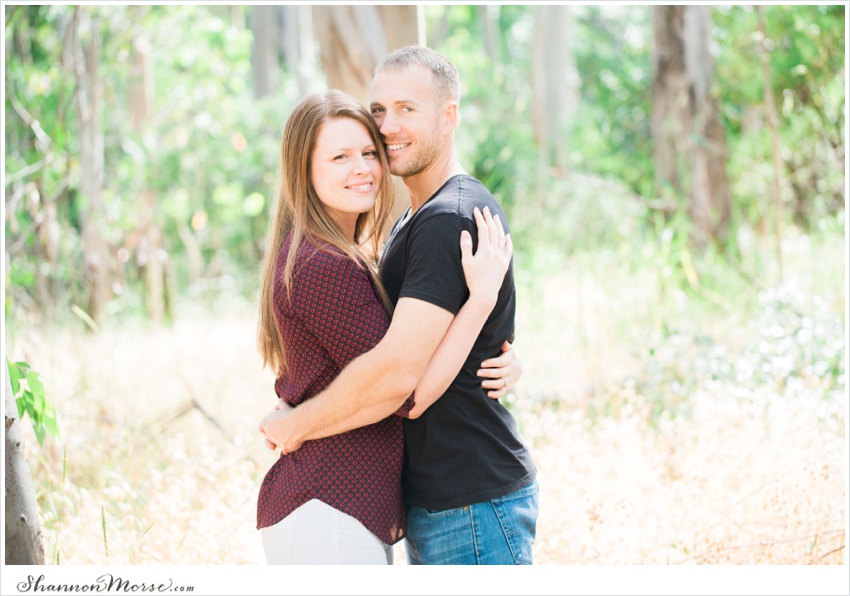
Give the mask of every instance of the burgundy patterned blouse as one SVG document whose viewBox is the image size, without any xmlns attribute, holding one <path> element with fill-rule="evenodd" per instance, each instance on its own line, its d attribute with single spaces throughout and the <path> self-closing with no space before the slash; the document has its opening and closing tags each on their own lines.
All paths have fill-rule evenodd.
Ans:
<svg viewBox="0 0 850 596">
<path fill-rule="evenodd" d="M 274 300 L 288 365 L 275 384 L 277 396 L 295 406 L 326 388 L 353 358 L 375 346 L 386 332 L 389 322 L 368 272 L 356 265 L 351 259 L 321 241 L 301 240 L 293 272 L 292 288 L 289 297 L 281 278 L 291 240 L 291 233 L 278 256 Z M 281 456 L 268 472 L 258 493 L 257 528 L 274 525 L 304 503 L 315 498 L 355 518 L 385 543 L 392 544 L 404 537 L 405 519 L 401 486 L 403 455 L 403 417 L 412 409 L 413 402 L 411 398 L 397 413 L 375 424 L 323 439 L 308 441 L 296 452 Z"/>
</svg>

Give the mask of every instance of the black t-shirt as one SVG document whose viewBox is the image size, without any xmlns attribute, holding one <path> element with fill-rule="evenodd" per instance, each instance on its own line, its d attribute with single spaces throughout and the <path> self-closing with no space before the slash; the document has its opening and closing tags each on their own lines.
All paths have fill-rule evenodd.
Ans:
<svg viewBox="0 0 850 596">
<path fill-rule="evenodd" d="M 509 494 L 531 483 L 537 474 L 528 450 L 519 437 L 514 417 L 499 401 L 488 397 L 476 372 L 484 360 L 499 355 L 502 342 L 513 339 L 516 299 L 512 263 L 499 292 L 497 304 L 486 322 L 461 370 L 444 395 L 418 419 L 405 421 L 405 464 L 403 476 L 404 499 L 407 504 L 437 510 L 455 508 Z M 381 262 L 381 277 L 393 305 L 403 296 L 422 300 L 457 314 L 469 295 L 461 265 L 460 234 L 465 229 L 472 234 L 473 246 L 477 248 L 477 231 L 472 208 L 488 206 L 493 215 L 498 214 L 508 230 L 505 215 L 495 199 L 479 181 L 465 174 L 450 179 L 401 226 L 404 217 L 396 223 Z"/>
</svg>

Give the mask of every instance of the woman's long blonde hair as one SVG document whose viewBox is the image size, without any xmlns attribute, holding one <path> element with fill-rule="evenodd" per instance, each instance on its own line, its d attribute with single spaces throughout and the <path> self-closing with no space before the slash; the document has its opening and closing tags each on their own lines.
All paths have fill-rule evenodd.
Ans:
<svg viewBox="0 0 850 596">
<path fill-rule="evenodd" d="M 268 242 L 262 269 L 258 332 L 258 347 L 265 365 L 277 374 L 285 370 L 287 361 L 277 319 L 274 298 L 278 257 L 288 233 L 293 232 L 281 281 L 290 292 L 295 258 L 299 245 L 304 241 L 322 241 L 335 248 L 369 271 L 378 289 L 385 308 L 390 312 L 390 304 L 376 271 L 381 247 L 381 231 L 390 213 L 394 197 L 393 187 L 384 146 L 378 129 L 369 112 L 352 97 L 344 92 L 333 90 L 321 95 L 312 95 L 298 104 L 287 121 L 281 143 L 280 176 L 278 196 L 267 234 Z M 356 221 L 354 241 L 345 236 L 326 211 L 315 190 L 311 177 L 312 159 L 320 129 L 329 119 L 349 118 L 361 123 L 369 133 L 379 155 L 383 173 L 374 209 L 360 215 Z M 322 248 L 321 242 L 315 245 Z"/>
</svg>

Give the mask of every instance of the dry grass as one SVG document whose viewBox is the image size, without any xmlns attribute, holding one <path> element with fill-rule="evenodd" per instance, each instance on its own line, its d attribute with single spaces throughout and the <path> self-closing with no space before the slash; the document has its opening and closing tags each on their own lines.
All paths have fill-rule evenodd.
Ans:
<svg viewBox="0 0 850 596">
<path fill-rule="evenodd" d="M 604 419 L 592 429 L 585 415 L 557 416 L 544 412 L 529 419 L 525 428 L 535 425 L 542 442 L 535 450 L 535 458 L 541 470 L 542 500 L 536 561 L 542 563 L 577 564 L 638 564 L 727 563 L 744 564 L 843 563 L 846 509 L 844 444 L 836 426 L 821 421 L 809 407 L 793 404 L 772 408 L 735 399 L 727 394 L 707 392 L 697 397 L 692 419 L 665 417 L 657 436 L 640 423 L 645 419 L 645 407 L 636 400 L 618 420 Z"/>
<path fill-rule="evenodd" d="M 607 291 L 584 277 L 566 278 L 562 275 L 545 283 L 543 309 L 520 311 L 520 349 L 527 371 L 512 404 L 540 471 L 541 507 L 534 561 L 539 564 L 842 564 L 846 559 L 846 404 L 844 391 L 827 390 L 818 374 L 802 375 L 783 385 L 755 381 L 745 386 L 727 381 L 701 381 L 689 390 L 686 407 L 675 416 L 650 412 L 655 402 L 627 374 L 642 363 L 633 347 L 641 342 L 640 331 L 622 332 L 633 313 L 651 328 L 653 311 L 639 312 L 662 291 L 645 285 L 610 282 L 624 291 Z M 250 309 L 230 308 L 218 314 L 182 315 L 172 327 L 125 326 L 95 335 L 35 328 L 21 329 L 6 340 L 10 358 L 28 360 L 42 375 L 59 414 L 61 438 L 48 440 L 40 453 L 32 436 L 27 449 L 39 493 L 49 560 L 63 564 L 261 564 L 265 561 L 254 521 L 257 488 L 274 455 L 263 449 L 254 426 L 273 401 L 271 375 L 261 369 L 254 343 L 255 320 Z M 682 353 L 675 365 L 689 372 L 688 354 Z M 186 408 L 195 400 L 221 428 L 217 427 L 197 408 Z M 725 324 L 715 320 L 714 332 L 721 333 Z M 405 561 L 400 545 L 396 562 Z"/>
<path fill-rule="evenodd" d="M 166 330 L 125 329 L 106 331 L 97 336 L 54 332 L 47 338 L 37 330 L 20 334 L 15 343 L 16 357 L 38 363 L 60 416 L 61 440 L 46 442 L 43 456 L 29 449 L 44 514 L 48 558 L 64 564 L 110 563 L 115 564 L 164 563 L 185 564 L 260 563 L 264 556 L 253 524 L 257 489 L 263 472 L 274 459 L 259 443 L 255 424 L 273 402 L 272 377 L 262 371 L 254 344 L 254 323 L 249 317 L 222 316 L 183 321 Z M 221 428 L 217 428 L 197 409 L 185 410 L 194 398 Z"/>
</svg>

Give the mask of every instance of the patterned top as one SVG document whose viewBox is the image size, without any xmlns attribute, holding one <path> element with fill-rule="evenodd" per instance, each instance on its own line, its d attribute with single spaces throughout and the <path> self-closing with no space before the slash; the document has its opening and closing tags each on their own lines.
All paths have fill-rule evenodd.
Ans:
<svg viewBox="0 0 850 596">
<path fill-rule="evenodd" d="M 386 333 L 389 322 L 370 275 L 349 258 L 325 243 L 305 238 L 300 244 L 293 271 L 291 294 L 287 293 L 282 277 L 291 240 L 290 233 L 278 255 L 274 301 L 288 366 L 274 384 L 277 396 L 294 406 L 317 394 L 327 387 L 353 358 L 375 346 Z M 403 417 L 414 405 L 411 397 L 396 414 L 377 423 L 327 438 L 305 442 L 298 451 L 280 457 L 266 475 L 259 491 L 257 517 L 257 528 L 274 525 L 309 500 L 317 499 L 355 518 L 385 543 L 392 544 L 405 537 L 405 520 L 401 484 L 403 456 Z"/>
</svg>

